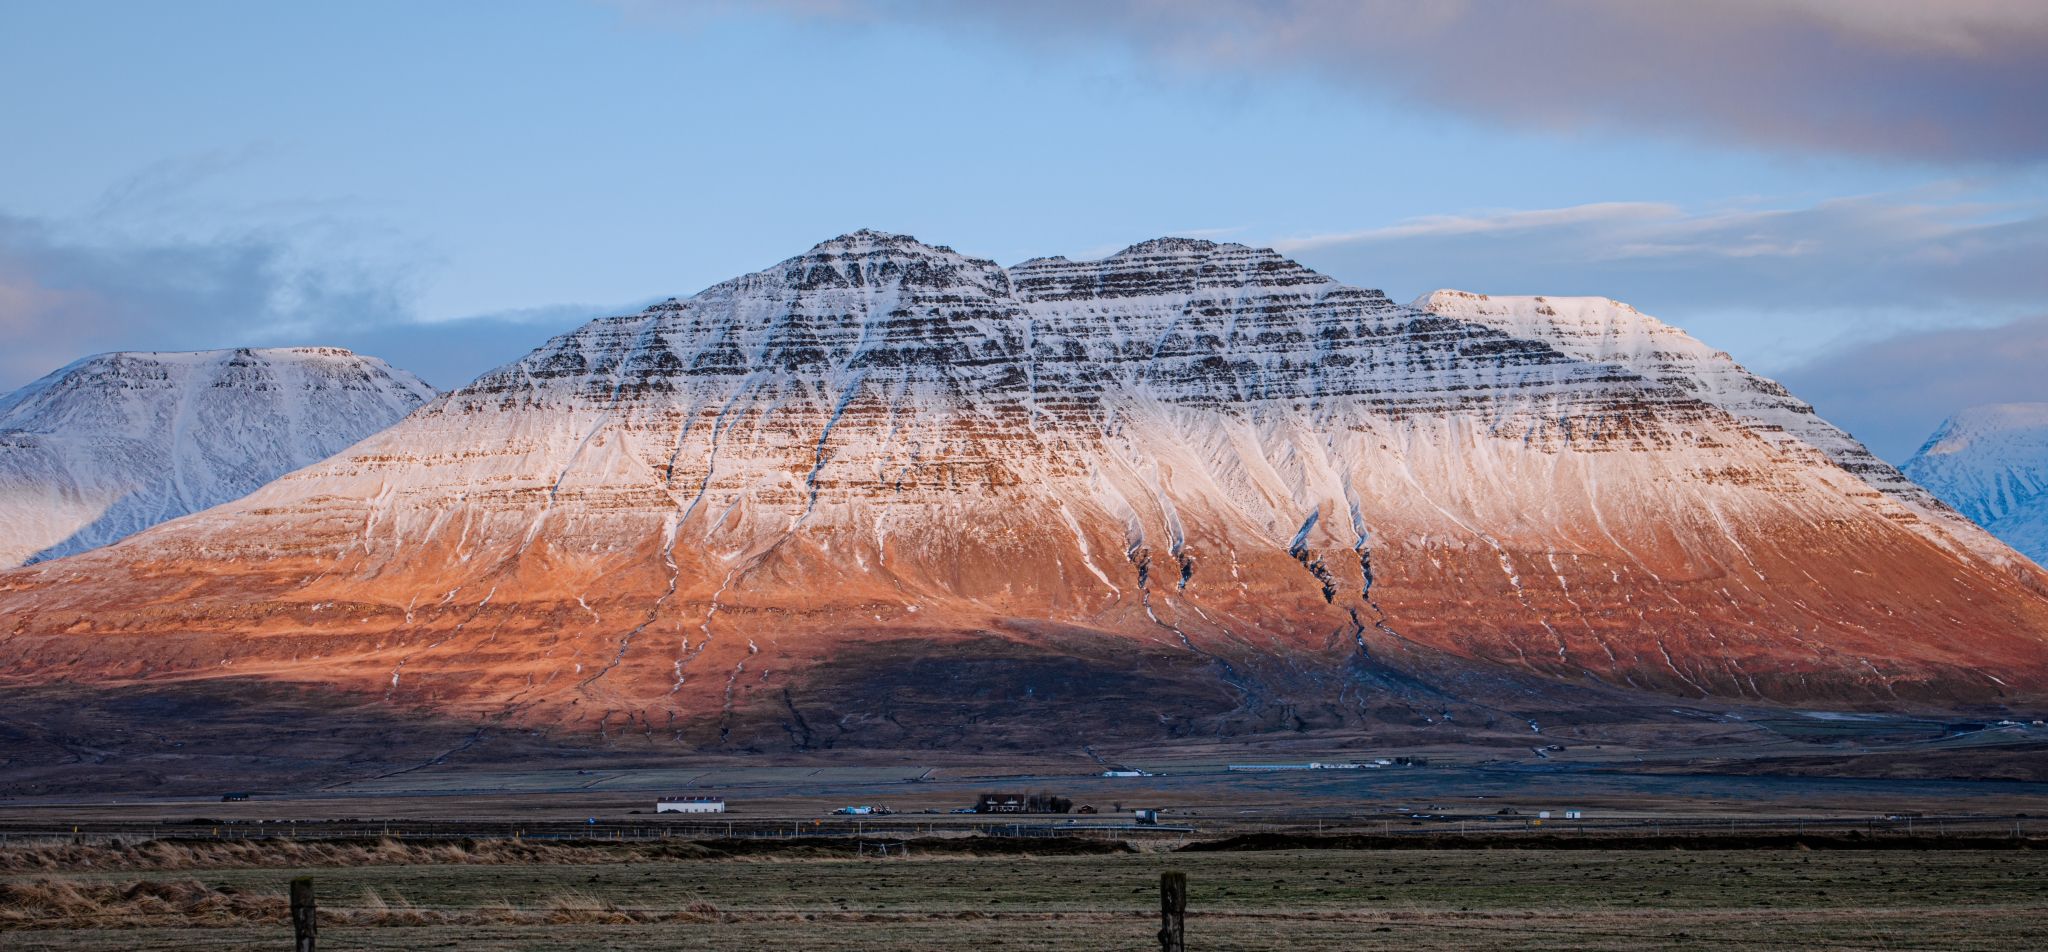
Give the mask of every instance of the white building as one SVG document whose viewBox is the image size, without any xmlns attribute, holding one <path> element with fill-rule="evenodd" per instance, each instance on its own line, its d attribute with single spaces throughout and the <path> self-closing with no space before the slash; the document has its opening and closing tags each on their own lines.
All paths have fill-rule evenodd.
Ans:
<svg viewBox="0 0 2048 952">
<path fill-rule="evenodd" d="M 689 813 L 722 813 L 727 811 L 723 797 L 667 797 L 659 800 L 656 805 L 656 813 L 678 812 Z"/>
</svg>

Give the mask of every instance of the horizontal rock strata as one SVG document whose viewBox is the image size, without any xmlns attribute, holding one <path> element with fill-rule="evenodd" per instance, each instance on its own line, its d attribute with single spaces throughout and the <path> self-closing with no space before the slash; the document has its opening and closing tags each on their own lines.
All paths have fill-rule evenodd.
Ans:
<svg viewBox="0 0 2048 952">
<path fill-rule="evenodd" d="M 0 575 L 0 676 L 41 683 L 238 677 L 340 684 L 436 712 L 709 746 L 1045 745 L 1094 736 L 1179 736 L 1283 729 L 1476 726 L 1674 697 L 1844 707 L 2020 703 L 2042 693 L 2048 604 L 2008 565 L 1898 518 L 1857 474 L 1682 387 L 1536 335 L 1394 303 L 1258 249 L 1174 239 L 1147 242 L 1098 262 L 1037 259 L 1008 269 L 899 236 L 859 231 L 759 273 L 563 335 L 325 462 L 287 475 L 233 506 L 170 522 L 111 548 Z"/>
</svg>

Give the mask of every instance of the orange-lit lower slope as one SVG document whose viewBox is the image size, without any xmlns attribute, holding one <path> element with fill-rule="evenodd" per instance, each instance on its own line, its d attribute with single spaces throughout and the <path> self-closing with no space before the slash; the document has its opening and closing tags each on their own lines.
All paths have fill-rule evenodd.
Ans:
<svg viewBox="0 0 2048 952">
<path fill-rule="evenodd" d="M 15 684 L 115 685 L 229 679 L 325 684 L 385 697 L 392 708 L 499 724 L 638 734 L 700 747 L 1027 746 L 1094 737 L 1139 738 L 1546 717 L 1577 708 L 1681 697 L 1753 704 L 1863 708 L 2038 705 L 2048 693 L 2048 604 L 2037 579 L 1929 540 L 1931 529 L 1808 446 L 1767 438 L 1712 406 L 1486 328 L 1372 303 L 1254 261 L 1232 288 L 1242 327 L 1204 343 L 1199 286 L 1175 299 L 1183 317 L 1170 332 L 1076 304 L 1022 278 L 939 250 L 851 236 L 779 268 L 636 317 L 594 322 L 326 462 L 282 478 L 242 501 L 156 527 L 113 547 L 0 575 L 0 678 Z M 1074 313 L 1123 334 L 1094 353 Z M 1224 255 L 1230 247 L 1184 244 L 1153 256 Z M 1124 265 L 1164 270 L 1137 248 Z"/>
</svg>

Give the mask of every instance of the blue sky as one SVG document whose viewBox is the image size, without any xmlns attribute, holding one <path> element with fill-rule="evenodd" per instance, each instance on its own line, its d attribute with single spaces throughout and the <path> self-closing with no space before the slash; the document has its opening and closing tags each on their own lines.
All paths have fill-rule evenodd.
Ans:
<svg viewBox="0 0 2048 952">
<path fill-rule="evenodd" d="M 862 226 L 907 233 L 1007 264 L 1037 255 L 1098 256 L 1165 233 L 1275 246 L 1330 275 L 1405 299 L 1444 286 L 1489 293 L 1600 294 L 1631 302 L 1780 379 L 1898 462 L 1948 413 L 1970 403 L 2048 399 L 2034 359 L 2048 355 L 2047 94 L 2048 18 L 2027 5 L 1965 0 L 1947 20 L 1882 0 L 1851 21 L 1832 0 L 1730 1 L 1715 23 L 1641 16 L 1602 0 L 1525 4 L 1542 16 L 1522 23 L 1479 1 L 1398 6 L 1306 0 L 1051 0 L 1027 6 L 899 0 L 186 3 L 0 0 L 0 213 L 0 390 L 102 350 L 334 343 L 382 356 L 448 389 L 589 317 L 700 289 Z"/>
</svg>

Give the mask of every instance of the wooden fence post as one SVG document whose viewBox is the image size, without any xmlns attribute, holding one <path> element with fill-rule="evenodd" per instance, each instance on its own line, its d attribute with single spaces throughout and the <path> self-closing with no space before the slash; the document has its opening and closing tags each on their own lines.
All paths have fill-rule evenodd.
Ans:
<svg viewBox="0 0 2048 952">
<path fill-rule="evenodd" d="M 313 880 L 309 877 L 299 877 L 291 880 L 289 889 L 290 901 L 290 913 L 295 935 L 295 952 L 315 952 L 317 929 L 317 910 L 314 897 Z"/>
<path fill-rule="evenodd" d="M 1184 952 L 1184 922 L 1187 894 L 1187 878 L 1184 872 L 1162 872 L 1161 883 L 1161 904 L 1162 928 L 1159 933 L 1162 952 Z"/>
</svg>

